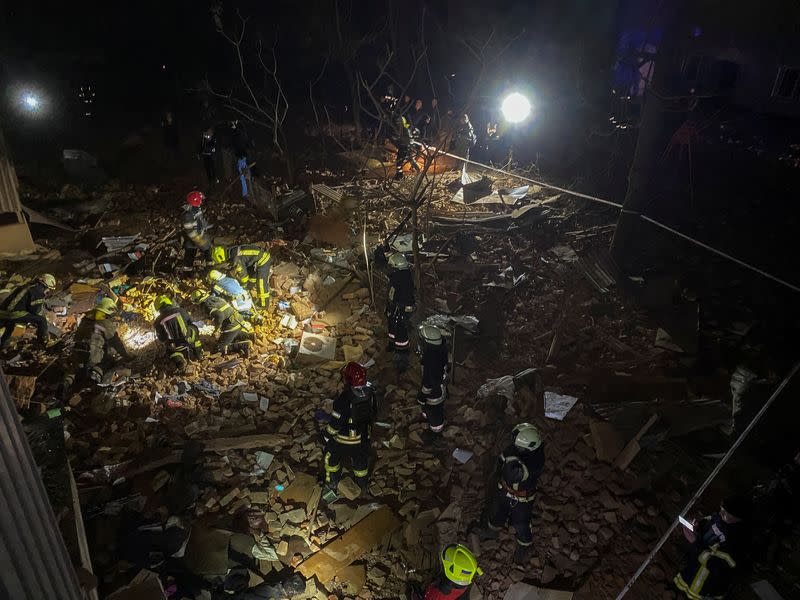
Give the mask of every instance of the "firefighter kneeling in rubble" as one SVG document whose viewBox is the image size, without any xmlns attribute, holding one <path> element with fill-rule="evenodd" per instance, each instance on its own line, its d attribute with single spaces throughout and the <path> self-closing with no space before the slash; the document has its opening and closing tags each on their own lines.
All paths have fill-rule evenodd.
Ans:
<svg viewBox="0 0 800 600">
<path fill-rule="evenodd" d="M 473 553 L 466 547 L 460 544 L 451 544 L 444 548 L 440 557 L 443 569 L 443 577 L 428 586 L 424 592 L 416 591 L 412 596 L 412 600 L 454 600 L 467 594 L 475 576 L 482 576 L 484 571 L 479 567 Z"/>
<path fill-rule="evenodd" d="M 435 442 L 444 428 L 444 403 L 446 396 L 446 380 L 449 364 L 448 347 L 440 329 L 434 326 L 424 325 L 419 328 L 420 353 L 422 369 L 422 384 L 417 400 L 423 410 L 423 417 L 427 420 L 428 428 L 426 442 Z"/>
<path fill-rule="evenodd" d="M 375 393 L 371 383 L 367 381 L 366 368 L 355 362 L 350 362 L 342 369 L 342 376 L 345 382 L 345 389 L 334 401 L 329 422 L 324 435 L 325 445 L 324 453 L 325 481 L 329 488 L 335 489 L 341 476 L 343 458 L 350 458 L 354 475 L 362 490 L 366 490 L 368 479 L 370 447 L 370 432 L 377 410 Z"/>
<path fill-rule="evenodd" d="M 153 304 L 157 314 L 154 325 L 157 338 L 166 345 L 170 358 L 179 372 L 186 367 L 188 361 L 201 358 L 203 351 L 198 329 L 192 322 L 192 318 L 188 312 L 177 305 L 167 296 L 159 296 Z"/>
<path fill-rule="evenodd" d="M 530 558 L 533 541 L 530 523 L 533 515 L 535 492 L 538 480 L 544 468 L 544 449 L 541 437 L 536 427 L 528 423 L 523 423 L 516 426 L 512 432 L 513 443 L 502 452 L 498 460 L 497 486 L 491 503 L 488 526 L 478 526 L 475 531 L 481 539 L 496 539 L 500 529 L 509 523 L 515 528 L 517 545 L 514 555 L 514 563 L 525 564 Z"/>
<path fill-rule="evenodd" d="M 55 289 L 56 283 L 54 276 L 50 274 L 42 274 L 33 281 L 15 288 L 10 293 L 0 304 L 0 326 L 3 330 L 0 339 L 0 348 L 5 347 L 13 334 L 16 324 L 35 324 L 37 329 L 37 342 L 43 346 L 47 343 L 48 323 L 45 314 L 45 296 L 47 292 Z"/>
<path fill-rule="evenodd" d="M 70 367 L 64 379 L 62 390 L 62 396 L 65 400 L 71 393 L 76 382 L 81 383 L 87 378 L 96 383 L 102 382 L 105 370 L 111 366 L 110 351 L 114 350 L 124 361 L 132 358 L 125 347 L 117 332 L 117 323 L 112 319 L 118 314 L 117 305 L 112 299 L 105 297 L 96 303 L 95 307 L 84 314 L 74 333 L 74 346 L 70 359 Z"/>
<path fill-rule="evenodd" d="M 269 306 L 270 299 L 269 278 L 272 261 L 270 251 L 253 244 L 249 244 L 226 248 L 219 246 L 214 247 L 212 251 L 212 260 L 217 264 L 229 262 L 232 267 L 232 274 L 243 284 L 255 290 L 257 303 L 259 307 L 263 309 Z"/>
<path fill-rule="evenodd" d="M 216 351 L 224 355 L 232 351 L 239 353 L 242 357 L 247 357 L 253 342 L 252 325 L 226 300 L 207 291 L 200 289 L 195 289 L 190 297 L 194 303 L 201 304 L 208 310 L 209 314 L 215 321 L 216 327 L 220 334 L 216 347 Z"/>
<path fill-rule="evenodd" d="M 391 255 L 388 262 L 392 270 L 389 275 L 389 286 L 387 307 L 386 311 L 389 342 L 387 349 L 395 352 L 394 361 L 398 374 L 402 373 L 408 368 L 410 344 L 408 329 L 408 320 L 416 305 L 414 280 L 409 263 L 404 254 L 398 252 Z"/>
</svg>

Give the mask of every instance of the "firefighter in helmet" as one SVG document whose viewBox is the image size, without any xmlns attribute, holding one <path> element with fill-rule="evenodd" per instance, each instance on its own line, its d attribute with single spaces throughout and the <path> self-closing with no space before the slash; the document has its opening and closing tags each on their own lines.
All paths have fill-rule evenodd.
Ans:
<svg viewBox="0 0 800 600">
<path fill-rule="evenodd" d="M 477 563 L 476 557 L 466 546 L 459 544 L 450 544 L 443 549 L 440 555 L 442 567 L 442 575 L 434 582 L 428 585 L 426 589 L 417 597 L 421 600 L 454 600 L 458 598 L 466 597 L 476 575 L 481 577 L 484 573 Z"/>
<path fill-rule="evenodd" d="M 388 260 L 390 266 L 388 300 L 386 312 L 389 344 L 387 349 L 395 353 L 394 360 L 398 373 L 402 373 L 408 368 L 410 345 L 408 327 L 408 321 L 416 306 L 415 287 L 410 265 L 404 254 L 398 252 L 391 255 Z"/>
<path fill-rule="evenodd" d="M 211 248 L 211 242 L 207 233 L 209 226 L 205 218 L 201 207 L 205 197 L 203 193 L 197 190 L 193 190 L 187 194 L 182 219 L 184 255 L 183 271 L 192 271 L 199 249 L 208 254 Z"/>
<path fill-rule="evenodd" d="M 341 477 L 343 459 L 349 459 L 352 465 L 353 473 L 362 490 L 366 490 L 368 480 L 371 427 L 377 411 L 375 394 L 372 384 L 367 381 L 366 369 L 357 362 L 349 362 L 342 370 L 342 377 L 346 387 L 334 401 L 328 424 L 324 434 L 325 444 L 324 454 L 325 480 L 328 487 L 335 488 Z"/>
<path fill-rule="evenodd" d="M 193 323 L 191 315 L 185 310 L 174 303 L 169 296 L 159 296 L 154 303 L 154 308 L 157 312 L 157 316 L 154 322 L 154 328 L 158 339 L 166 345 L 170 358 L 178 371 L 182 371 L 190 360 L 202 358 L 203 350 L 198 329 Z"/>
<path fill-rule="evenodd" d="M 66 398 L 71 392 L 75 383 L 87 379 L 99 384 L 103 379 L 104 373 L 111 364 L 111 350 L 124 360 L 130 360 L 131 357 L 118 334 L 116 322 L 114 318 L 118 313 L 117 304 L 110 298 L 102 297 L 91 310 L 84 314 L 74 333 L 74 347 L 69 360 L 69 366 L 63 382 L 62 395 Z"/>
<path fill-rule="evenodd" d="M 38 343 L 44 346 L 47 342 L 48 323 L 45 313 L 45 297 L 47 293 L 55 289 L 56 281 L 52 274 L 46 273 L 39 276 L 33 281 L 15 288 L 0 303 L 0 327 L 2 331 L 0 338 L 0 348 L 4 348 L 10 339 L 17 324 L 32 324 L 36 326 Z"/>
<path fill-rule="evenodd" d="M 194 303 L 203 305 L 215 321 L 216 328 L 220 334 L 216 347 L 216 351 L 224 355 L 232 351 L 236 352 L 245 357 L 249 356 L 249 352 L 253 342 L 252 324 L 246 319 L 225 299 L 202 289 L 197 289 L 192 292 L 190 298 Z"/>
<path fill-rule="evenodd" d="M 272 263 L 270 251 L 254 244 L 226 247 L 216 246 L 212 249 L 212 259 L 215 264 L 230 263 L 232 268 L 232 275 L 242 283 L 255 291 L 257 304 L 261 309 L 268 308 L 270 300 L 269 277 Z"/>
<path fill-rule="evenodd" d="M 530 558 L 533 541 L 530 523 L 533 515 L 535 495 L 538 480 L 544 468 L 545 458 L 543 442 L 540 433 L 534 425 L 527 423 L 521 423 L 512 430 L 512 442 L 499 456 L 495 478 L 497 482 L 492 500 L 487 527 L 476 527 L 476 533 L 483 539 L 496 539 L 499 534 L 499 530 L 509 524 L 515 528 L 517 546 L 514 555 L 514 563 L 525 564 Z"/>
</svg>

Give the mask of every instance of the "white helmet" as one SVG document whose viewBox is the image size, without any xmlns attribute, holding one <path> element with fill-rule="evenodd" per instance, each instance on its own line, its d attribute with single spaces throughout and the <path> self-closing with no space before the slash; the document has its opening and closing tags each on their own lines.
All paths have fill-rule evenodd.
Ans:
<svg viewBox="0 0 800 600">
<path fill-rule="evenodd" d="M 530 451 L 538 449 L 542 443 L 541 435 L 536 427 L 529 423 L 520 423 L 512 430 L 512 437 L 514 441 L 514 445 L 521 450 Z"/>
<path fill-rule="evenodd" d="M 390 256 L 388 262 L 391 267 L 397 269 L 405 269 L 409 267 L 408 261 L 406 257 L 403 253 L 397 252 Z"/>
<path fill-rule="evenodd" d="M 442 344 L 442 333 L 437 327 L 429 325 L 421 325 L 419 328 L 419 332 L 420 336 L 426 343 L 437 346 Z"/>
</svg>

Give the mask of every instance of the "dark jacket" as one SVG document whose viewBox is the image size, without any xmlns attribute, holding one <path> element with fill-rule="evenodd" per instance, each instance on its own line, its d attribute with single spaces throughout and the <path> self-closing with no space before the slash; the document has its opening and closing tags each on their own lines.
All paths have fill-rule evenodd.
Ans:
<svg viewBox="0 0 800 600">
<path fill-rule="evenodd" d="M 249 323 L 230 303 L 220 296 L 212 295 L 202 302 L 205 307 L 209 312 L 210 316 L 214 319 L 216 327 L 221 333 L 245 329 L 250 329 Z"/>
<path fill-rule="evenodd" d="M 29 315 L 44 318 L 45 300 L 45 293 L 46 287 L 42 282 L 36 282 L 20 286 L 12 290 L 12 291 L 0 304 L 0 319 L 7 318 L 17 318 Z"/>
<path fill-rule="evenodd" d="M 184 243 L 186 247 L 195 247 L 203 249 L 210 247 L 210 242 L 206 236 L 208 225 L 205 219 L 201 208 L 192 206 L 187 204 L 184 207 L 182 218 L 182 222 L 184 237 Z"/>
<path fill-rule="evenodd" d="M 522 499 L 532 499 L 540 477 L 544 468 L 545 460 L 544 445 L 540 445 L 535 451 L 523 451 L 512 444 L 501 453 L 498 459 L 499 474 L 498 489 L 509 495 Z M 509 463 L 518 460 L 525 466 L 525 475 L 521 481 L 509 481 L 506 477 Z"/>
<path fill-rule="evenodd" d="M 91 311 L 84 315 L 77 327 L 74 335 L 75 345 L 75 361 L 89 367 L 99 365 L 105 357 L 109 349 L 113 349 L 122 358 L 130 357 L 117 331 L 117 326 L 115 322 L 109 319 L 96 320 L 95 311 Z"/>
<path fill-rule="evenodd" d="M 204 134 L 201 139 L 199 151 L 200 154 L 206 156 L 214 156 L 216 152 L 217 148 L 217 139 L 215 135 L 208 137 Z"/>
<path fill-rule="evenodd" d="M 413 278 L 413 274 L 410 268 L 393 270 L 389 275 L 389 303 L 401 306 L 416 306 L 415 291 L 415 287 Z"/>
<path fill-rule="evenodd" d="M 696 541 L 687 549 L 685 565 L 674 581 L 677 587 L 690 598 L 695 599 L 699 597 L 724 598 L 733 582 L 736 569 L 746 556 L 746 549 L 750 539 L 747 523 L 741 522 L 733 524 L 725 523 L 719 514 L 703 518 L 696 528 Z"/>
<path fill-rule="evenodd" d="M 327 434 L 336 442 L 349 445 L 364 443 L 368 444 L 371 422 L 358 423 L 354 422 L 351 407 L 354 394 L 364 398 L 370 403 L 372 414 L 376 414 L 376 399 L 371 383 L 355 388 L 349 386 L 334 400 L 330 420 L 327 427 Z"/>
<path fill-rule="evenodd" d="M 449 363 L 448 348 L 446 340 L 442 339 L 441 345 L 434 345 L 423 342 L 423 349 L 421 361 L 422 365 L 422 382 L 423 392 L 435 391 L 437 387 L 442 385 Z"/>
<path fill-rule="evenodd" d="M 174 305 L 163 308 L 154 322 L 154 329 L 159 340 L 173 346 L 179 346 L 195 341 L 197 335 L 197 331 L 188 312 L 180 307 Z"/>
<path fill-rule="evenodd" d="M 248 244 L 227 248 L 226 253 L 233 268 L 233 275 L 242 282 L 247 283 L 249 279 L 255 276 L 258 268 L 266 266 L 268 269 L 271 265 L 271 254 L 263 248 L 254 244 Z"/>
</svg>

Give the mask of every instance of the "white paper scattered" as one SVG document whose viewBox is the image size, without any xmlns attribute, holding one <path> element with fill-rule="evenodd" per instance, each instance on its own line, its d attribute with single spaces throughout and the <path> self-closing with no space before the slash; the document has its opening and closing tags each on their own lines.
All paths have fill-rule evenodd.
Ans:
<svg viewBox="0 0 800 600">
<path fill-rule="evenodd" d="M 269 398 L 264 397 L 260 397 L 259 400 L 259 406 L 260 410 L 265 412 L 268 410 L 270 402 Z"/>
<path fill-rule="evenodd" d="M 253 403 L 257 402 L 259 398 L 257 393 L 253 392 L 243 392 L 242 395 L 242 399 L 244 402 Z"/>
<path fill-rule="evenodd" d="M 472 457 L 474 453 L 468 450 L 457 448 L 453 451 L 452 455 L 459 463 L 464 464 L 469 461 Z"/>
<path fill-rule="evenodd" d="M 545 417 L 562 421 L 578 400 L 576 397 L 558 394 L 546 391 L 544 395 L 545 413 Z"/>
</svg>

